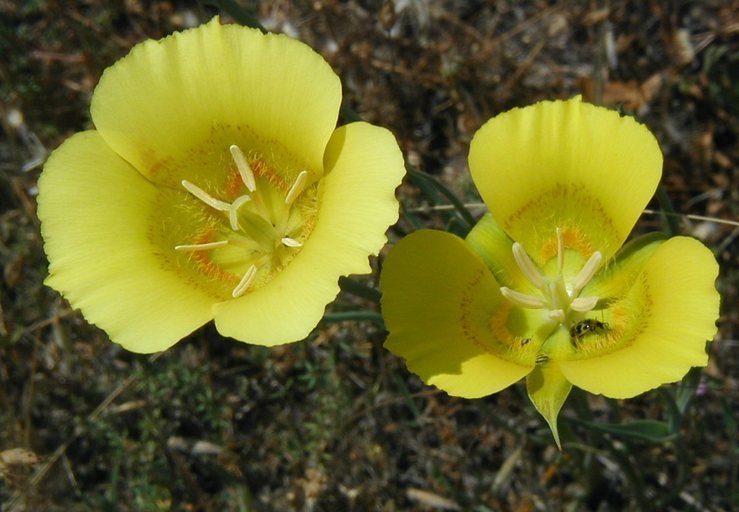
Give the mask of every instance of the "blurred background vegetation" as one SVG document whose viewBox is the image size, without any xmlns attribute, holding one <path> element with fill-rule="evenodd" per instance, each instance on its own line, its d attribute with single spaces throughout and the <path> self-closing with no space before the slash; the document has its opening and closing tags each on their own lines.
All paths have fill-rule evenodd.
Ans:
<svg viewBox="0 0 739 512">
<path fill-rule="evenodd" d="M 451 511 L 662 510 L 726 511 L 739 509 L 737 426 L 739 387 L 738 235 L 739 231 L 739 2 L 727 0 L 683 1 L 405 0 L 194 1 L 0 0 L 0 355 L 0 509 L 4 511 Z M 666 386 L 625 402 L 574 392 L 559 418 L 565 448 L 558 452 L 544 423 L 527 400 L 523 382 L 483 400 L 460 400 L 425 386 L 382 346 L 384 333 L 375 302 L 343 292 L 309 340 L 268 350 L 222 338 L 208 325 L 165 353 L 147 357 L 123 352 L 42 283 L 47 270 L 35 212 L 36 182 L 47 154 L 74 132 L 90 127 L 89 98 L 102 71 L 140 41 L 199 24 L 219 13 L 225 22 L 254 22 L 303 40 L 322 54 L 343 80 L 346 122 L 355 113 L 394 132 L 409 162 L 422 173 L 410 176 L 399 192 L 404 214 L 389 234 L 390 242 L 423 225 L 464 233 L 482 211 L 465 162 L 474 130 L 495 113 L 539 100 L 583 95 L 585 99 L 635 115 L 657 135 L 665 155 L 663 188 L 673 204 L 653 202 L 636 229 L 679 231 L 703 239 L 721 263 L 722 313 L 708 368 L 692 371 L 682 384 Z M 465 212 L 448 208 L 450 193 L 470 206 Z M 375 287 L 378 273 L 360 281 Z"/>
</svg>

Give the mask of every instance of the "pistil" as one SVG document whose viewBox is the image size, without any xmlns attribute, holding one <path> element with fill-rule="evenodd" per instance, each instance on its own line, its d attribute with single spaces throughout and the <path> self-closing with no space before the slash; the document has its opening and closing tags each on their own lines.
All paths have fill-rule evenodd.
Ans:
<svg viewBox="0 0 739 512">
<path fill-rule="evenodd" d="M 584 313 L 592 310 L 597 305 L 599 298 L 594 296 L 579 297 L 580 292 L 589 283 L 600 267 L 603 257 L 599 251 L 594 252 L 587 261 L 568 288 L 563 275 L 565 251 L 565 247 L 561 229 L 557 228 L 557 275 L 552 277 L 545 276 L 519 243 L 515 242 L 512 246 L 513 257 L 523 276 L 541 293 L 537 294 L 524 293 L 505 287 L 500 288 L 501 294 L 507 299 L 518 306 L 529 309 L 548 309 L 547 317 L 563 324 L 571 322 L 571 312 Z"/>
<path fill-rule="evenodd" d="M 214 197 L 198 186 L 187 180 L 181 180 L 182 187 L 194 197 L 209 207 L 225 214 L 232 234 L 229 239 L 203 243 L 177 245 L 174 250 L 184 252 L 194 252 L 215 250 L 230 245 L 236 248 L 244 248 L 248 268 L 232 291 L 232 296 L 236 298 L 246 293 L 254 281 L 261 268 L 265 265 L 274 266 L 272 259 L 283 253 L 274 253 L 278 247 L 293 249 L 301 248 L 304 244 L 289 232 L 296 230 L 296 225 L 291 216 L 292 206 L 308 186 L 309 174 L 304 170 L 299 172 L 284 199 L 284 207 L 276 205 L 267 208 L 272 203 L 263 199 L 260 195 L 255 174 L 243 152 L 237 145 L 233 144 L 228 148 L 245 189 L 245 193 L 237 197 L 230 203 Z"/>
</svg>

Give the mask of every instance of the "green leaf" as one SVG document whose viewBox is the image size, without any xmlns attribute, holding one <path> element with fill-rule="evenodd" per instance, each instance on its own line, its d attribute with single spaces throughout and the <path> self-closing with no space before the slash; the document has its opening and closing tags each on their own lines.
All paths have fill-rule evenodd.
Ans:
<svg viewBox="0 0 739 512">
<path fill-rule="evenodd" d="M 681 414 L 685 414 L 694 396 L 700 381 L 702 373 L 702 369 L 699 367 L 693 367 L 678 385 L 675 398 L 676 405 Z"/>
<path fill-rule="evenodd" d="M 205 2 L 207 4 L 214 5 L 232 17 L 238 23 L 245 26 L 258 29 L 264 33 L 268 32 L 266 28 L 252 14 L 242 7 L 234 0 L 210 0 Z"/>
<path fill-rule="evenodd" d="M 568 419 L 590 430 L 607 433 L 624 438 L 629 438 L 658 443 L 670 441 L 678 435 L 671 432 L 668 424 L 664 422 L 653 420 L 638 420 L 623 424 L 605 423 L 597 423 L 573 418 Z"/>
<path fill-rule="evenodd" d="M 657 187 L 656 196 L 657 199 L 663 214 L 663 221 L 665 222 L 667 233 L 671 236 L 675 236 L 680 235 L 682 231 L 679 222 L 679 217 L 675 211 L 671 201 L 664 187 L 661 185 Z"/>
<path fill-rule="evenodd" d="M 465 223 L 467 224 L 467 232 L 475 223 L 475 219 L 460 199 L 440 181 L 434 177 L 418 170 L 407 164 L 406 167 L 410 179 L 420 188 L 425 189 L 424 184 L 429 184 L 449 201 Z M 433 200 L 428 192 L 426 196 Z"/>
<path fill-rule="evenodd" d="M 335 323 L 349 321 L 369 321 L 373 322 L 380 327 L 384 329 L 385 327 L 381 314 L 373 311 L 358 310 L 356 311 L 350 311 L 329 313 L 325 314 L 322 321 L 328 323 Z"/>
<path fill-rule="evenodd" d="M 339 285 L 342 291 L 365 299 L 374 303 L 379 304 L 381 296 L 381 292 L 378 290 L 356 280 L 342 275 L 339 279 Z"/>
<path fill-rule="evenodd" d="M 422 220 L 418 218 L 415 214 L 411 212 L 401 199 L 400 203 L 400 207 L 401 217 L 405 219 L 412 226 L 414 230 L 418 230 L 423 228 L 424 224 Z"/>
</svg>

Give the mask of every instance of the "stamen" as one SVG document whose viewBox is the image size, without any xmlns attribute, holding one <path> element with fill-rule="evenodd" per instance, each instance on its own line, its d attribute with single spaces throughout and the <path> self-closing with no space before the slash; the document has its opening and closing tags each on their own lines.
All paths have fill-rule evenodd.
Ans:
<svg viewBox="0 0 739 512">
<path fill-rule="evenodd" d="M 256 184 L 253 172 L 240 148 L 235 144 L 228 147 L 231 153 L 240 175 L 245 185 L 250 192 L 254 192 L 256 189 Z"/>
<path fill-rule="evenodd" d="M 544 285 L 541 273 L 520 244 L 516 241 L 512 247 L 514 258 L 525 277 L 536 287 L 541 289 Z"/>
<path fill-rule="evenodd" d="M 500 291 L 503 296 L 512 302 L 523 307 L 537 309 L 545 308 L 546 303 L 543 298 L 518 292 L 507 287 L 501 287 Z"/>
<path fill-rule="evenodd" d="M 580 312 L 587 312 L 592 310 L 597 304 L 599 298 L 594 296 L 589 297 L 579 297 L 573 300 L 570 304 L 570 309 Z"/>
<path fill-rule="evenodd" d="M 290 205 L 302 192 L 306 184 L 308 177 L 308 173 L 304 170 L 299 173 L 290 189 L 285 198 L 285 204 Z"/>
<path fill-rule="evenodd" d="M 563 325 L 570 325 L 575 317 L 592 310 L 596 307 L 600 298 L 595 296 L 578 297 L 583 288 L 589 283 L 599 269 L 603 260 L 602 252 L 594 251 L 572 282 L 573 286 L 569 287 L 565 282 L 563 273 L 565 254 L 566 249 L 563 230 L 556 227 L 557 255 L 558 275 L 551 277 L 546 276 L 526 252 L 521 244 L 514 242 L 512 246 L 513 258 L 524 276 L 538 289 L 540 293 L 530 294 L 519 292 L 506 287 L 501 287 L 500 292 L 507 299 L 519 307 L 534 309 L 544 309 L 547 318 Z"/>
<path fill-rule="evenodd" d="M 583 267 L 573 282 L 573 296 L 577 295 L 590 281 L 597 271 L 603 258 L 601 251 L 595 251 Z"/>
<path fill-rule="evenodd" d="M 222 247 L 229 244 L 229 240 L 224 240 L 220 241 L 212 242 L 200 244 L 191 244 L 179 245 L 175 246 L 175 250 L 188 252 L 201 251 Z"/>
<path fill-rule="evenodd" d="M 255 265 L 251 265 L 242 278 L 238 284 L 232 292 L 232 296 L 236 298 L 244 294 L 252 282 L 257 272 L 257 268 Z"/>
<path fill-rule="evenodd" d="M 559 273 L 561 274 L 563 269 L 564 263 L 564 244 L 563 237 L 561 229 L 558 227 L 556 228 L 557 244 L 557 251 L 558 265 Z"/>
<path fill-rule="evenodd" d="M 182 180 L 181 183 L 184 188 L 194 196 L 206 204 L 219 211 L 227 211 L 232 206 L 227 203 L 214 198 L 197 186 L 186 180 Z"/>
<path fill-rule="evenodd" d="M 287 247 L 291 247 L 293 248 L 302 247 L 303 244 L 296 240 L 288 237 L 282 237 L 281 242 Z"/>
<path fill-rule="evenodd" d="M 248 196 L 244 195 L 239 197 L 230 205 L 229 214 L 229 219 L 230 225 L 232 230 L 236 231 L 240 230 L 240 226 L 238 220 L 238 211 L 241 206 L 252 199 Z"/>
</svg>

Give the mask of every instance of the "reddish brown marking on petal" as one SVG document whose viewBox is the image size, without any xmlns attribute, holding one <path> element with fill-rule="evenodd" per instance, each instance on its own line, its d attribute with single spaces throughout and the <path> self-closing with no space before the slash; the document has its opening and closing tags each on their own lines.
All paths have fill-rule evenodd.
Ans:
<svg viewBox="0 0 739 512">
<path fill-rule="evenodd" d="M 227 200 L 231 202 L 235 200 L 238 196 L 242 195 L 242 191 L 245 187 L 244 183 L 238 170 L 234 165 L 232 171 L 228 177 L 225 186 L 224 192 Z"/>
<path fill-rule="evenodd" d="M 637 282 L 642 291 L 642 303 L 639 311 L 635 318 L 630 319 L 634 325 L 628 334 L 630 338 L 628 343 L 631 343 L 645 332 L 649 326 L 654 305 L 653 297 L 647 273 L 642 273 Z M 629 319 L 626 314 L 622 325 L 626 325 Z"/>
<path fill-rule="evenodd" d="M 210 257 L 210 251 L 196 251 L 191 254 L 192 261 L 194 261 L 201 272 L 205 275 L 211 278 L 216 279 L 222 282 L 230 283 L 239 281 L 238 277 L 222 270 Z M 204 244 L 216 241 L 216 234 L 214 230 L 210 229 L 198 236 L 192 244 Z"/>
<path fill-rule="evenodd" d="M 583 234 L 579 228 L 571 226 L 562 226 L 560 228 L 565 249 L 573 249 L 580 253 L 585 260 L 591 256 L 595 250 Z M 558 247 L 558 241 L 555 233 L 542 244 L 541 253 L 541 261 L 548 261 L 557 255 Z"/>
<path fill-rule="evenodd" d="M 606 331 L 605 335 L 609 342 L 610 343 L 617 343 L 621 341 L 625 333 L 626 327 L 628 325 L 629 317 L 623 307 L 616 306 L 611 309 L 611 318 L 608 325 L 609 329 Z"/>
<path fill-rule="evenodd" d="M 512 305 L 507 301 L 501 301 L 501 302 L 490 317 L 489 324 L 489 328 L 493 336 L 503 345 L 507 347 L 522 346 L 520 342 L 522 337 L 515 336 L 508 328 L 507 323 L 512 307 Z"/>
<path fill-rule="evenodd" d="M 491 351 L 497 356 L 515 363 L 525 365 L 533 365 L 536 355 L 540 349 L 541 343 L 535 332 L 512 332 L 508 325 L 514 306 L 508 301 L 502 300 L 492 312 L 488 322 L 488 327 L 491 337 L 497 346 L 498 351 Z"/>
<path fill-rule="evenodd" d="M 636 310 L 627 302 L 618 302 L 606 309 L 604 320 L 607 328 L 602 331 L 588 334 L 569 358 L 574 360 L 600 357 L 617 351 L 633 344 L 643 333 L 647 329 L 652 303 L 651 296 L 646 291 L 643 304 Z"/>
<path fill-rule="evenodd" d="M 499 303 L 492 313 L 492 317 L 485 330 L 480 328 L 472 317 L 474 313 L 472 309 L 479 286 L 484 277 L 486 270 L 480 269 L 467 283 L 460 299 L 459 310 L 459 322 L 465 338 L 475 346 L 489 354 L 504 360 L 518 364 L 526 364 L 518 355 L 525 349 L 521 348 L 521 337 L 515 336 L 502 324 L 496 322 L 496 318 L 507 318 L 510 311 L 510 306 L 504 302 Z"/>
<path fill-rule="evenodd" d="M 266 179 L 272 186 L 281 190 L 286 194 L 291 184 L 287 183 L 278 173 L 261 159 L 257 159 L 251 163 L 252 169 L 256 176 Z"/>
<path fill-rule="evenodd" d="M 167 177 L 172 176 L 171 170 L 172 164 L 171 159 L 163 159 L 151 148 L 144 146 L 139 149 L 139 156 L 142 168 L 147 176 L 158 182 L 166 181 Z"/>
<path fill-rule="evenodd" d="M 586 233 L 581 230 L 580 223 L 590 229 L 597 225 L 597 231 L 602 234 L 599 239 L 611 240 L 619 238 L 618 233 L 609 214 L 604 209 L 599 200 L 595 197 L 582 184 L 560 184 L 536 197 L 501 222 L 505 231 L 515 239 L 517 234 L 528 232 L 540 233 L 548 238 L 540 247 L 538 254 L 529 253 L 539 264 L 545 262 L 557 255 L 557 242 L 554 228 L 559 227 L 564 231 L 565 247 L 580 251 L 584 258 L 588 258 L 596 248 L 592 246 L 593 240 L 588 240 L 588 236 L 593 237 L 595 233 Z M 525 247 L 531 251 L 536 251 L 536 247 Z M 602 246 L 596 249 L 603 250 Z"/>
<path fill-rule="evenodd" d="M 252 170 L 257 177 L 261 177 L 266 174 L 270 174 L 269 168 L 262 159 L 255 159 L 249 162 Z"/>
<path fill-rule="evenodd" d="M 460 312 L 459 321 L 463 332 L 466 339 L 476 346 L 490 353 L 490 348 L 485 344 L 472 324 L 470 316 L 470 308 L 473 301 L 473 293 L 481 281 L 483 277 L 484 270 L 479 270 L 471 280 L 467 284 L 463 292 L 459 306 Z"/>
<path fill-rule="evenodd" d="M 157 179 L 160 175 L 169 173 L 169 162 L 165 160 L 159 160 L 149 167 L 149 174 L 153 179 Z"/>
<path fill-rule="evenodd" d="M 509 217 L 503 220 L 503 227 L 505 231 L 509 233 L 524 220 L 530 220 L 537 217 L 536 213 L 546 212 L 551 209 L 552 203 L 561 202 L 568 194 L 568 188 L 562 185 L 558 185 L 553 189 L 544 193 L 525 204 L 518 210 L 510 215 Z"/>
<path fill-rule="evenodd" d="M 277 188 L 286 194 L 289 190 L 290 184 L 288 183 L 266 163 L 261 159 L 255 159 L 248 162 L 251 169 L 255 177 L 265 180 L 272 186 Z M 245 186 L 237 167 L 234 164 L 226 181 L 224 192 L 227 200 L 232 201 L 241 195 L 245 193 Z"/>
</svg>

